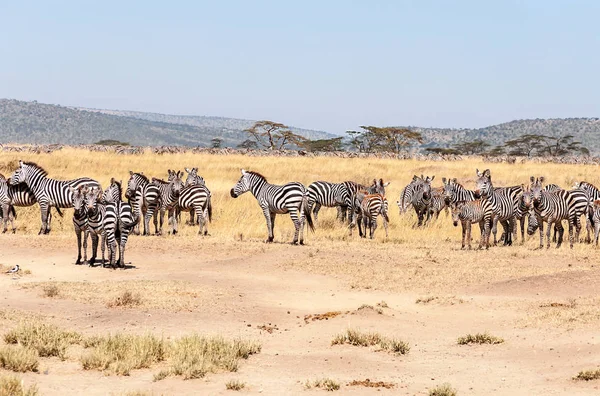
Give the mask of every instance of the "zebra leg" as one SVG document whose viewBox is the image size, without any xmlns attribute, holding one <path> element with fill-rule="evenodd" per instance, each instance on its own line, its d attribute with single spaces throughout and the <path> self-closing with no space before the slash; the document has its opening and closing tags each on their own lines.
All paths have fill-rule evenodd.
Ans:
<svg viewBox="0 0 600 396">
<path fill-rule="evenodd" d="M 270 212 L 269 208 L 267 207 L 263 209 L 263 213 L 265 217 L 267 225 L 268 233 L 268 238 L 265 242 L 269 243 L 273 242 L 274 238 L 273 231 L 273 226 L 275 214 Z"/>
<path fill-rule="evenodd" d="M 201 209 L 196 211 L 197 217 L 197 221 L 199 225 L 199 228 L 198 235 L 202 235 L 203 230 L 205 226 L 205 220 L 203 212 Z M 204 235 L 207 235 L 208 230 L 207 229 L 204 233 Z"/>
<path fill-rule="evenodd" d="M 383 223 L 385 231 L 386 237 L 387 239 L 388 237 L 388 221 L 387 221 L 385 216 L 381 216 L 383 217 Z"/>
<path fill-rule="evenodd" d="M 550 237 L 552 225 L 549 218 L 547 226 L 548 225 L 546 232 L 547 249 L 551 248 L 550 247 L 550 241 L 551 241 Z M 559 247 L 558 245 L 557 247 Z"/>
<path fill-rule="evenodd" d="M 300 245 L 304 245 L 304 231 L 305 223 L 306 221 L 304 212 L 301 203 L 301 205 L 298 209 L 298 214 L 300 223 L 299 234 L 299 243 Z"/>
<path fill-rule="evenodd" d="M 175 209 L 169 209 L 169 216 L 171 219 L 172 230 L 172 234 L 175 235 L 178 233 L 178 227 L 176 211 Z"/>
<path fill-rule="evenodd" d="M 522 216 L 519 220 L 521 233 L 521 244 L 524 244 L 525 240 L 525 236 L 524 238 L 525 232 L 525 224 L 526 216 Z"/>
<path fill-rule="evenodd" d="M 87 259 L 87 252 L 89 233 L 89 229 L 86 229 L 84 232 L 83 250 L 84 254 L 83 261 L 85 264 L 88 260 Z"/>
<path fill-rule="evenodd" d="M 465 247 L 466 236 L 467 226 L 467 222 L 462 220 L 461 225 L 462 236 L 461 241 L 461 249 L 462 251 Z"/>
<path fill-rule="evenodd" d="M 88 263 L 90 265 L 88 266 L 93 266 L 95 262 L 97 256 L 98 242 L 99 237 L 97 236 L 99 235 L 94 232 L 91 233 L 92 247 L 92 255 Z"/>
<path fill-rule="evenodd" d="M 16 233 L 15 218 L 11 211 L 9 214 L 8 221 L 10 221 L 11 225 L 12 233 L 14 234 Z M 6 224 L 5 226 L 5 232 L 6 230 Z"/>
<path fill-rule="evenodd" d="M 472 223 L 471 221 L 467 221 L 467 226 L 466 235 L 468 250 L 470 250 L 472 249 L 471 244 L 471 237 Z"/>
<path fill-rule="evenodd" d="M 370 239 L 374 239 L 375 232 L 378 226 L 377 222 L 377 218 L 376 216 L 373 218 L 371 218 L 370 223 L 371 223 L 370 228 Z"/>
<path fill-rule="evenodd" d="M 497 246 L 497 229 L 498 217 L 496 216 L 494 216 L 492 225 L 492 229 L 491 231 L 493 235 L 493 240 L 494 246 Z"/>
<path fill-rule="evenodd" d="M 158 220 L 155 215 L 155 228 L 158 221 L 159 221 L 160 226 L 159 227 L 157 231 L 156 229 L 155 235 L 162 235 L 164 219 L 165 212 L 165 208 L 161 206 L 161 208 L 156 212 L 157 216 L 158 214 L 159 220 Z"/>
<path fill-rule="evenodd" d="M 41 219 L 41 227 L 39 232 L 38 235 L 41 235 L 46 234 L 48 216 L 49 208 L 47 204 L 48 203 L 40 203 Z"/>
<path fill-rule="evenodd" d="M 313 212 L 315 224 L 318 220 L 318 214 L 320 210 L 321 206 L 321 204 L 317 202 L 315 202 L 312 212 Z"/>
<path fill-rule="evenodd" d="M 107 246 L 107 239 L 106 241 L 107 236 L 105 231 L 103 231 L 101 237 L 101 249 L 102 259 L 101 263 L 102 267 L 104 267 L 105 261 L 105 250 Z"/>
<path fill-rule="evenodd" d="M 1 209 L 2 211 L 2 215 L 1 219 L 3 224 L 3 229 L 2 233 L 6 233 L 7 229 L 8 222 L 10 214 L 10 206 L 8 205 L 2 205 Z M 14 230 L 14 225 L 13 228 Z"/>
<path fill-rule="evenodd" d="M 298 243 L 299 238 L 299 234 L 301 226 L 301 218 L 298 216 L 301 216 L 301 207 L 297 210 L 293 209 L 289 210 L 290 216 L 294 224 L 295 230 L 294 237 L 292 243 L 294 245 Z M 274 217 L 272 217 L 271 220 L 271 225 L 272 231 L 274 228 Z"/>
<path fill-rule="evenodd" d="M 543 227 L 544 229 L 543 222 L 544 224 L 543 219 L 538 217 L 538 227 L 539 231 L 540 241 L 539 249 L 541 249 L 544 247 L 543 240 Z M 548 223 L 548 227 L 551 227 L 551 225 L 552 224 Z"/>
<path fill-rule="evenodd" d="M 77 226 L 74 226 L 74 229 L 77 237 L 78 253 L 77 259 L 75 263 L 77 265 L 81 264 L 81 259 L 82 255 L 81 253 L 82 237 L 81 233 L 82 233 L 81 229 Z"/>
<path fill-rule="evenodd" d="M 574 235 L 575 221 L 574 221 L 571 219 L 569 219 L 569 239 L 570 247 L 572 250 L 574 243 Z"/>
<path fill-rule="evenodd" d="M 598 242 L 600 234 L 600 222 L 596 222 L 594 225 L 594 238 L 596 247 L 598 246 Z"/>
</svg>

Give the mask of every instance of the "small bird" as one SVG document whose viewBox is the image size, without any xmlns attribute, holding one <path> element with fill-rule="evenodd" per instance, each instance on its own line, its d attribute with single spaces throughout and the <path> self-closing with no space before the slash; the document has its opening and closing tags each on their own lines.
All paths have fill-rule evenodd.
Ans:
<svg viewBox="0 0 600 396">
<path fill-rule="evenodd" d="M 11 269 L 5 272 L 8 273 L 17 273 L 20 269 L 19 265 L 14 265 L 16 266 Z"/>
</svg>

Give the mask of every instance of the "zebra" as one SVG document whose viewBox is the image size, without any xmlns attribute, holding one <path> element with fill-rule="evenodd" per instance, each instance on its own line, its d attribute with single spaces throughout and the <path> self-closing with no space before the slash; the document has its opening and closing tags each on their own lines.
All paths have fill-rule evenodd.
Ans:
<svg viewBox="0 0 600 396">
<path fill-rule="evenodd" d="M 336 183 L 332 183 L 324 181 L 317 181 L 310 184 L 307 189 L 308 191 L 308 205 L 313 214 L 315 223 L 318 221 L 318 216 L 321 206 L 330 207 L 342 207 L 342 211 L 338 214 L 338 218 L 345 213 L 348 208 L 352 206 L 351 198 L 351 194 L 348 188 L 348 184 L 354 182 Z"/>
<path fill-rule="evenodd" d="M 396 202 L 399 208 L 400 215 L 407 212 L 409 207 L 411 206 L 412 198 L 416 192 L 418 188 L 419 182 L 422 179 L 415 175 L 414 174 L 413 178 L 409 184 L 403 188 L 402 192 L 401 192 L 399 200 Z"/>
<path fill-rule="evenodd" d="M 465 249 L 465 239 L 469 250 L 471 250 L 471 227 L 472 223 L 479 223 L 481 238 L 479 244 L 479 249 L 484 247 L 489 250 L 489 240 L 494 214 L 492 205 L 490 201 L 486 199 L 475 199 L 477 200 L 455 202 L 450 205 L 452 215 L 453 225 L 456 227 L 460 221 L 462 228 L 462 242 L 461 249 Z"/>
<path fill-rule="evenodd" d="M 10 185 L 4 176 L 5 175 L 0 174 L 0 219 L 3 223 L 3 233 L 7 232 L 8 223 L 10 221 L 13 235 L 16 231 L 16 228 L 14 222 L 17 216 L 14 206 L 23 207 L 31 206 L 37 202 L 33 194 L 25 184 Z"/>
<path fill-rule="evenodd" d="M 258 172 L 241 170 L 242 175 L 239 180 L 230 191 L 230 195 L 235 198 L 246 192 L 251 191 L 260 205 L 266 220 L 268 231 L 268 238 L 266 242 L 273 242 L 274 237 L 273 232 L 276 214 L 282 214 L 289 213 L 295 227 L 295 232 L 292 244 L 304 243 L 304 225 L 306 220 L 311 231 L 315 231 L 310 211 L 308 207 L 308 195 L 305 186 L 298 182 L 291 182 L 284 185 L 275 185 L 268 183 L 267 179 Z"/>
<path fill-rule="evenodd" d="M 476 173 L 478 178 L 476 182 L 477 186 L 476 194 L 480 195 L 483 198 L 489 200 L 492 205 L 494 213 L 492 232 L 494 236 L 494 245 L 497 245 L 497 223 L 500 222 L 504 229 L 504 245 L 512 245 L 513 230 L 515 230 L 515 216 L 518 205 L 519 194 L 522 194 L 521 187 L 494 188 L 491 178 L 491 171 L 488 169 L 481 173 L 477 168 Z"/>
<path fill-rule="evenodd" d="M 208 229 L 206 226 L 206 220 L 211 223 L 212 217 L 212 213 L 211 194 L 208 188 L 204 185 L 197 184 L 184 187 L 179 196 L 177 207 L 177 212 L 186 211 L 190 211 L 190 214 L 195 213 L 199 227 L 198 235 L 208 235 Z M 173 224 L 173 234 L 177 234 L 177 223 L 176 220 Z"/>
<path fill-rule="evenodd" d="M 517 208 L 516 217 L 520 222 L 522 238 L 522 242 L 524 242 L 524 232 L 525 219 L 528 223 L 527 228 L 527 234 L 531 236 L 539 228 L 539 224 L 531 206 L 531 200 L 530 189 L 523 184 L 521 186 L 523 192 L 519 197 L 519 203 Z M 548 192 L 553 192 L 561 190 L 562 188 L 555 184 L 548 184 L 543 189 Z M 556 242 L 559 228 L 555 224 L 554 231 L 552 242 Z M 533 176 L 530 179 L 532 185 L 535 180 Z"/>
<path fill-rule="evenodd" d="M 543 185 L 544 177 L 535 180 L 526 193 L 530 195 L 539 226 L 540 236 L 540 248 L 543 248 L 543 221 L 548 222 L 548 228 L 546 233 L 547 243 L 547 248 L 550 248 L 550 228 L 553 223 L 559 227 L 559 235 L 556 248 L 559 248 L 562 242 L 564 230 L 561 224 L 561 220 L 568 220 L 569 228 L 569 237 L 570 247 L 573 248 L 573 228 L 576 228 L 576 233 L 577 239 L 581 227 L 580 216 L 588 213 L 588 198 L 587 193 L 583 190 L 579 189 L 569 190 L 561 190 L 553 192 L 548 192 L 543 190 Z"/>
<path fill-rule="evenodd" d="M 429 212 L 428 216 L 432 219 L 435 215 L 435 220 L 437 220 L 441 211 L 444 210 L 446 211 L 446 214 L 448 214 L 448 206 L 445 199 L 444 194 L 444 187 L 437 187 L 431 189 L 432 196 L 431 201 L 429 208 Z"/>
<path fill-rule="evenodd" d="M 447 205 L 454 204 L 460 202 L 473 201 L 479 198 L 479 195 L 475 191 L 469 190 L 465 188 L 458 182 L 456 178 L 450 179 L 442 178 L 444 190 L 444 195 L 445 201 Z"/>
<path fill-rule="evenodd" d="M 167 181 L 155 178 L 152 179 L 152 184 L 158 186 L 160 192 L 159 205 L 158 209 L 159 213 L 160 225 L 156 235 L 162 235 L 165 210 L 168 211 L 168 220 L 170 224 L 175 224 L 176 220 L 174 217 L 180 193 L 184 183 L 181 180 L 181 171 L 176 171 L 168 170 L 169 177 Z"/>
<path fill-rule="evenodd" d="M 431 181 L 433 181 L 435 177 L 423 177 L 423 176 L 416 181 L 416 189 L 415 189 L 411 199 L 411 203 L 417 215 L 418 219 L 416 226 L 419 227 L 426 224 L 430 217 L 430 209 L 432 201 Z"/>
<path fill-rule="evenodd" d="M 188 175 L 184 184 L 184 187 L 188 187 L 188 186 L 197 184 L 206 185 L 204 178 L 198 174 L 198 167 L 192 168 L 184 168 L 184 169 Z M 193 207 L 190 211 L 190 220 L 185 223 L 193 226 L 197 224 L 194 210 Z M 204 213 L 204 218 L 208 217 L 208 213 Z M 180 217 L 177 219 L 180 221 Z M 178 215 L 180 216 L 180 211 Z"/>
<path fill-rule="evenodd" d="M 384 227 L 386 234 L 386 239 L 388 236 L 388 225 L 389 221 L 388 210 L 388 202 L 384 195 L 378 194 L 369 194 L 364 196 L 361 203 L 361 207 L 363 226 L 365 231 L 362 236 L 366 238 L 366 233 L 367 227 L 369 227 L 370 239 L 374 238 L 375 231 L 377 227 L 377 216 L 382 215 Z"/>
<path fill-rule="evenodd" d="M 77 237 L 78 253 L 77 259 L 75 263 L 77 265 L 81 264 L 82 252 L 82 235 L 83 237 L 83 246 L 84 254 L 83 256 L 84 262 L 87 262 L 87 242 L 89 233 L 88 226 L 88 218 L 87 209 L 85 203 L 85 195 L 87 192 L 87 186 L 79 186 L 77 189 L 69 187 L 71 194 L 72 204 L 74 211 L 72 222 L 73 222 L 74 230 Z"/>
<path fill-rule="evenodd" d="M 592 208 L 592 212 L 591 216 L 593 220 L 594 228 L 594 237 L 595 245 L 598 246 L 598 244 L 600 233 L 600 200 L 594 200 Z"/>
<path fill-rule="evenodd" d="M 352 235 L 352 230 L 358 223 L 359 236 L 363 237 L 364 236 L 361 224 L 363 223 L 362 216 L 362 211 L 361 207 L 363 198 L 367 195 L 372 194 L 379 194 L 385 197 L 385 187 L 389 186 L 390 182 L 383 183 L 383 179 L 380 178 L 378 182 L 375 178 L 371 186 L 367 187 L 354 182 L 344 182 L 350 191 L 352 196 L 351 201 L 350 212 L 352 215 L 350 225 L 350 235 Z M 366 234 L 366 229 L 364 231 Z"/>
<path fill-rule="evenodd" d="M 150 235 L 150 219 L 154 216 L 155 233 L 158 234 L 158 220 L 156 212 L 160 203 L 160 190 L 158 186 L 150 182 L 148 178 L 141 173 L 135 173 L 130 170 L 130 178 L 127 185 L 125 195 L 137 216 L 143 217 L 144 225 L 144 230 L 143 235 Z M 134 233 L 139 234 L 139 227 L 136 226 Z"/>
<path fill-rule="evenodd" d="M 80 186 L 99 187 L 99 183 L 92 179 L 85 177 L 67 181 L 51 179 L 47 177 L 47 172 L 40 166 L 32 162 L 24 162 L 20 160 L 18 168 L 11 177 L 11 184 L 15 185 L 21 183 L 25 183 L 32 193 L 40 206 L 42 224 L 38 234 L 47 234 L 50 232 L 49 217 L 50 208 L 54 206 L 61 217 L 60 208 L 68 208 L 72 207 L 72 193 L 69 187 L 76 189 Z"/>
<path fill-rule="evenodd" d="M 595 231 L 595 222 L 593 218 L 593 204 L 596 200 L 600 199 L 600 190 L 592 184 L 584 181 L 582 181 L 575 184 L 574 188 L 584 190 L 588 195 L 588 215 L 586 221 L 586 225 L 587 235 L 586 242 L 591 243 L 591 238 L 590 234 L 592 227 Z"/>
<path fill-rule="evenodd" d="M 135 216 L 134 212 L 131 205 L 124 202 L 118 201 L 116 202 L 110 202 L 105 205 L 105 215 L 103 221 L 104 230 L 106 234 L 106 238 L 109 254 L 109 265 L 114 269 L 118 266 L 124 269 L 125 261 L 124 256 L 126 243 L 130 232 L 139 221 L 139 217 Z M 119 258 L 116 260 L 117 242 L 119 251 Z"/>
</svg>

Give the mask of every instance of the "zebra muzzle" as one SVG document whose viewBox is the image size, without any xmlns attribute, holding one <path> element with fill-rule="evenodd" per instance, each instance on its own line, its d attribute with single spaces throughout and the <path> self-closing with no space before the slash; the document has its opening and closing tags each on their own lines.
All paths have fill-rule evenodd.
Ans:
<svg viewBox="0 0 600 396">
<path fill-rule="evenodd" d="M 237 194 L 235 192 L 233 188 L 230 191 L 230 193 L 231 197 L 236 198 L 237 198 Z"/>
</svg>

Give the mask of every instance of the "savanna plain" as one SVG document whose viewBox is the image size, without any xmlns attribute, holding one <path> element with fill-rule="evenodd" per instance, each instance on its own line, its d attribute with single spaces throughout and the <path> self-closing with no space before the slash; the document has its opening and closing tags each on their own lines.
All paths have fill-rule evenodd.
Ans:
<svg viewBox="0 0 600 396">
<path fill-rule="evenodd" d="M 0 172 L 8 177 L 21 159 L 37 162 L 55 179 L 90 176 L 106 187 L 112 176 L 126 184 L 130 170 L 166 179 L 168 169 L 198 168 L 212 193 L 213 217 L 207 237 L 197 236 L 197 226 L 180 225 L 179 235 L 131 236 L 126 250 L 127 269 L 113 270 L 74 264 L 77 254 L 70 209 L 62 219 L 54 213 L 50 235 L 39 237 L 39 207 L 17 208 L 18 233 L 0 235 L 0 394 L 80 395 L 281 394 L 312 394 L 332 390 L 341 394 L 476 395 L 586 395 L 599 393 L 600 375 L 600 275 L 597 248 L 588 244 L 538 250 L 539 236 L 518 238 L 514 246 L 467 251 L 460 249 L 461 231 L 444 212 L 426 228 L 414 229 L 415 213 L 399 215 L 395 202 L 414 174 L 435 176 L 432 186 L 441 186 L 441 177 L 455 177 L 468 188 L 474 188 L 475 170 L 490 168 L 495 187 L 527 183 L 531 174 L 568 188 L 581 179 L 600 185 L 597 166 L 550 164 L 486 164 L 476 158 L 453 162 L 315 157 L 258 157 L 186 154 L 130 156 L 66 149 L 50 154 L 0 153 Z M 306 246 L 292 246 L 293 227 L 288 215 L 276 216 L 275 243 L 266 244 L 266 221 L 250 192 L 234 200 L 228 192 L 240 177 L 240 168 L 261 172 L 271 183 L 356 180 L 365 184 L 378 177 L 391 182 L 386 192 L 390 205 L 390 231 L 387 239 L 381 223 L 373 240 L 360 239 L 335 219 L 335 209 L 322 208 L 315 233 L 307 233 Z M 17 263 L 22 269 L 17 275 L 4 273 Z"/>
</svg>

